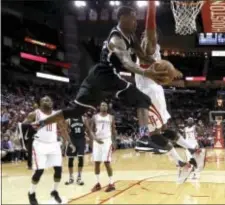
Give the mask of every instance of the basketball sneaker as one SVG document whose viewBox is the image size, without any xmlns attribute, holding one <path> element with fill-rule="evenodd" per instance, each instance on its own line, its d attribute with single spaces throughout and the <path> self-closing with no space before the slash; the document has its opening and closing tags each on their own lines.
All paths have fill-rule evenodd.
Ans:
<svg viewBox="0 0 225 205">
<path fill-rule="evenodd" d="M 178 176 L 177 182 L 180 183 L 184 183 L 188 178 L 193 170 L 193 165 L 192 165 L 189 163 L 183 163 L 179 165 Z"/>
<path fill-rule="evenodd" d="M 30 205 L 38 205 L 38 202 L 36 198 L 36 194 L 34 193 L 30 194 L 29 192 L 28 195 Z"/>
<path fill-rule="evenodd" d="M 169 151 L 164 149 L 164 148 L 157 145 L 151 140 L 151 137 L 146 136 L 144 137 L 143 137 L 139 140 L 136 142 L 135 151 L 141 151 L 152 152 L 156 154 L 163 154 L 168 152 Z"/>
<path fill-rule="evenodd" d="M 149 139 L 148 137 L 142 137 L 141 139 L 137 140 L 135 148 L 136 151 L 153 151 L 154 148 L 153 148 L 149 146 L 149 141 L 148 143 Z"/>
<path fill-rule="evenodd" d="M 201 148 L 197 149 L 195 153 L 194 152 L 193 156 L 197 163 L 197 169 L 198 171 L 202 171 L 204 169 L 205 165 L 206 151 L 205 149 L 199 149 Z"/>
<path fill-rule="evenodd" d="M 61 202 L 62 204 L 62 200 L 59 195 L 58 191 L 54 190 L 55 191 L 52 191 L 50 195 L 53 197 L 56 202 L 60 204 Z"/>
<path fill-rule="evenodd" d="M 92 188 L 92 192 L 95 192 L 101 190 L 101 186 L 100 183 L 98 183 Z"/>
<path fill-rule="evenodd" d="M 77 178 L 77 181 L 76 181 L 78 185 L 83 186 L 84 184 L 84 182 L 80 179 L 82 178 Z"/>
<path fill-rule="evenodd" d="M 109 184 L 105 191 L 106 192 L 110 192 L 115 190 L 115 185 L 113 184 Z"/>
<path fill-rule="evenodd" d="M 65 181 L 65 185 L 69 185 L 74 183 L 74 179 L 72 178 L 70 178 L 66 183 Z"/>
</svg>

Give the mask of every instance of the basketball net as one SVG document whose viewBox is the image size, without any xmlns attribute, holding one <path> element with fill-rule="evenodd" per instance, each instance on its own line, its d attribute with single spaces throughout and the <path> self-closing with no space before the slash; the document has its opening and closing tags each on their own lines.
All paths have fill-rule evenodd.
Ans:
<svg viewBox="0 0 225 205">
<path fill-rule="evenodd" d="M 186 35 L 191 34 L 197 31 L 196 24 L 196 18 L 204 3 L 204 1 L 199 0 L 195 1 L 189 0 L 190 1 L 171 0 L 171 7 L 175 21 L 175 33 L 182 35 Z"/>
</svg>

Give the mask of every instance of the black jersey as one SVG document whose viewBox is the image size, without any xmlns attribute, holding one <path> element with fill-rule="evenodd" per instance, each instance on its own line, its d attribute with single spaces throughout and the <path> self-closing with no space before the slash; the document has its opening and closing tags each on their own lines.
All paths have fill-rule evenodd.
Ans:
<svg viewBox="0 0 225 205">
<path fill-rule="evenodd" d="M 78 117 L 80 118 L 74 118 L 70 119 L 70 131 L 71 129 L 70 134 L 71 140 L 80 138 L 84 138 L 85 134 L 85 127 L 82 117 Z"/>
<path fill-rule="evenodd" d="M 112 36 L 116 35 L 124 40 L 124 43 L 125 41 L 127 51 L 130 53 L 131 58 L 133 62 L 136 62 L 136 55 L 134 52 L 134 40 L 132 35 L 128 38 L 124 35 L 118 27 L 116 27 L 112 29 L 108 37 L 104 43 L 101 53 L 100 60 L 100 62 L 107 65 L 109 70 L 110 69 L 113 71 L 115 69 L 117 73 L 121 71 L 126 71 L 118 57 L 113 53 L 111 53 L 108 47 L 108 45 Z"/>
</svg>

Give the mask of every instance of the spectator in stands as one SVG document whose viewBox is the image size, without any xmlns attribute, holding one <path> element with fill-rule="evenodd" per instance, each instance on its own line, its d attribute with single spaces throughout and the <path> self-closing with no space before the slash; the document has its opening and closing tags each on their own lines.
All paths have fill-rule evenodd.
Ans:
<svg viewBox="0 0 225 205">
<path fill-rule="evenodd" d="M 13 148 L 13 144 L 11 140 L 9 138 L 8 134 L 4 134 L 3 137 L 3 139 L 1 143 L 1 150 L 6 152 L 6 154 L 5 158 L 2 159 L 5 160 L 13 162 L 14 152 Z"/>
</svg>

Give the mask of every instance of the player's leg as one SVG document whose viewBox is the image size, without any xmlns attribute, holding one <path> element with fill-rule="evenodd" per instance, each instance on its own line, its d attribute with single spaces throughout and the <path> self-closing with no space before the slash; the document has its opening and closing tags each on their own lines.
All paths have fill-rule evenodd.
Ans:
<svg viewBox="0 0 225 205">
<path fill-rule="evenodd" d="M 105 191 L 108 192 L 115 190 L 115 187 L 113 181 L 113 172 L 111 164 L 112 154 L 112 148 L 113 148 L 111 139 L 107 139 L 106 141 L 105 139 L 103 146 L 102 144 L 103 148 L 102 159 L 104 162 L 106 169 L 109 179 L 109 184 Z"/>
<path fill-rule="evenodd" d="M 118 88 L 118 92 L 116 93 L 116 97 L 120 99 L 126 104 L 133 107 L 137 108 L 137 115 L 139 123 L 139 129 L 140 135 L 141 137 L 150 135 L 149 134 L 149 130 L 148 127 L 149 121 L 148 114 L 148 110 L 151 104 L 151 102 L 150 98 L 135 87 L 134 85 L 130 84 L 127 83 L 122 80 L 115 78 L 114 77 L 115 84 L 116 84 Z"/>
<path fill-rule="evenodd" d="M 78 165 L 77 183 L 79 185 L 84 185 L 84 182 L 82 180 L 82 174 L 84 163 L 84 155 L 86 142 L 85 138 L 81 138 L 83 139 L 79 139 L 77 142 L 77 147 L 76 145 L 77 149 Z"/>
<path fill-rule="evenodd" d="M 176 164 L 176 165 L 179 169 L 178 178 L 178 182 L 182 183 L 185 182 L 188 177 L 192 171 L 193 169 L 193 165 L 184 161 L 179 155 L 173 145 L 169 140 L 162 135 L 160 134 L 155 134 L 150 137 L 149 146 L 150 146 L 160 151 L 160 150 L 164 150 L 167 151 L 168 156 L 170 156 Z"/>
<path fill-rule="evenodd" d="M 94 167 L 94 172 L 96 179 L 96 183 L 92 189 L 92 193 L 93 192 L 101 190 L 100 177 L 100 167 L 102 160 L 102 144 L 98 144 L 97 142 L 93 141 L 93 153 L 92 151 L 93 155 Z"/>
<path fill-rule="evenodd" d="M 62 174 L 62 155 L 60 145 L 57 141 L 56 143 L 49 144 L 49 151 L 50 151 L 48 155 L 47 162 L 47 167 L 53 167 L 54 169 L 54 174 L 53 179 L 54 181 L 52 190 L 50 194 L 53 199 L 58 203 L 62 203 L 62 200 L 59 195 L 58 190 L 59 185 L 61 180 Z"/>
<path fill-rule="evenodd" d="M 59 184 L 61 180 L 62 172 L 62 166 L 54 166 L 54 182 L 53 189 L 51 193 L 51 196 L 54 198 L 56 202 L 61 203 L 62 203 L 62 200 L 60 196 L 59 197 L 58 188 Z"/>
<path fill-rule="evenodd" d="M 70 144 L 68 144 L 66 148 L 66 155 L 68 158 L 68 166 L 69 176 L 69 180 L 65 182 L 65 185 L 69 185 L 74 183 L 74 178 L 73 174 L 74 172 L 73 168 L 74 166 L 74 159 L 77 154 L 75 150 L 75 152 L 72 152 L 72 150 L 70 146 Z M 75 144 L 74 145 L 75 147 Z"/>
<path fill-rule="evenodd" d="M 33 167 L 34 173 L 32 177 L 30 189 L 28 193 L 29 203 L 33 205 L 38 204 L 38 202 L 36 198 L 36 189 L 39 182 L 43 173 L 44 173 L 44 169 L 46 168 L 47 156 L 44 149 L 42 148 L 46 148 L 42 146 L 43 144 L 43 143 L 35 142 L 34 140 L 32 152 L 33 156 Z"/>
<path fill-rule="evenodd" d="M 200 170 L 202 170 L 204 167 L 205 157 L 206 155 L 205 150 L 197 148 L 199 147 L 195 145 L 197 144 L 193 144 L 184 139 L 184 137 L 179 133 L 173 130 L 167 129 L 166 129 L 163 134 L 164 136 L 172 141 L 177 144 L 186 149 L 188 149 L 191 155 L 191 158 L 190 163 L 191 163 Z"/>
<path fill-rule="evenodd" d="M 74 171 L 73 166 L 74 168 L 74 157 L 68 157 L 68 166 L 69 176 L 69 180 L 65 182 L 65 185 L 69 185 L 74 183 L 74 176 L 73 175 Z"/>
</svg>

